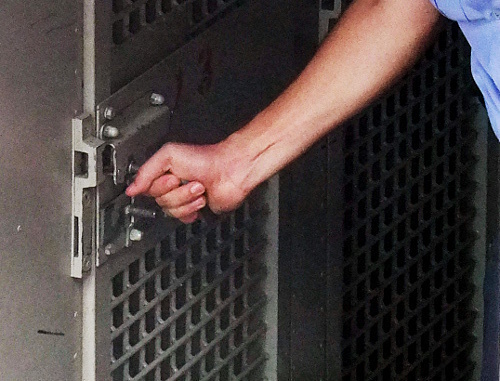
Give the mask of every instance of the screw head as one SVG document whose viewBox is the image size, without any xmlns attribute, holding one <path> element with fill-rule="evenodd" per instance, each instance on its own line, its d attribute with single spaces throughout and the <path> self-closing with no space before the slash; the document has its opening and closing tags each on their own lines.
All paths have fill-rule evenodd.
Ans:
<svg viewBox="0 0 500 381">
<path fill-rule="evenodd" d="M 115 118 L 116 114 L 116 110 L 113 107 L 109 106 L 105 108 L 103 115 L 107 120 L 111 120 Z"/>
<path fill-rule="evenodd" d="M 84 257 L 83 262 L 82 270 L 86 272 L 91 270 L 91 257 L 88 255 Z"/>
<path fill-rule="evenodd" d="M 137 242 L 142 240 L 144 235 L 144 234 L 141 230 L 135 229 L 131 229 L 129 236 L 130 241 L 132 241 Z"/>
<path fill-rule="evenodd" d="M 150 97 L 150 104 L 156 106 L 163 105 L 165 102 L 165 98 L 163 95 L 156 93 L 152 93 Z"/>
<path fill-rule="evenodd" d="M 104 138 L 113 139 L 117 138 L 120 134 L 120 133 L 119 129 L 113 126 L 104 126 L 102 130 L 102 135 Z"/>
</svg>

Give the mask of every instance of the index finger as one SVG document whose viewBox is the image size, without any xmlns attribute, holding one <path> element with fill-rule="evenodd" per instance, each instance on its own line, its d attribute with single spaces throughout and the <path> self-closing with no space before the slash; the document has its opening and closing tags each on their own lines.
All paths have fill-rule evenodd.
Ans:
<svg viewBox="0 0 500 381">
<path fill-rule="evenodd" d="M 180 179 L 175 176 L 171 174 L 165 174 L 153 181 L 147 193 L 150 196 L 156 198 L 161 196 L 173 190 L 178 187 L 182 184 Z"/>
<path fill-rule="evenodd" d="M 126 193 L 129 197 L 133 197 L 148 191 L 154 181 L 155 180 L 166 173 L 171 169 L 171 159 L 167 152 L 165 145 L 151 157 L 145 164 L 141 166 L 132 184 L 126 189 Z"/>
</svg>

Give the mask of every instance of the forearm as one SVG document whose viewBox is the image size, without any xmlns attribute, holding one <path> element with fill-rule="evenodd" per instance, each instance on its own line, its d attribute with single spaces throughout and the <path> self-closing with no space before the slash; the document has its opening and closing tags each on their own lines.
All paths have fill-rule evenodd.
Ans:
<svg viewBox="0 0 500 381">
<path fill-rule="evenodd" d="M 411 66 L 433 35 L 439 16 L 428 0 L 357 0 L 347 11 L 310 63 L 295 82 L 275 101 L 244 128 L 229 137 L 220 146 L 228 153 L 228 170 L 235 168 L 233 180 L 245 190 L 249 190 L 278 171 L 300 155 L 325 134 L 358 112 L 388 87 Z"/>
</svg>

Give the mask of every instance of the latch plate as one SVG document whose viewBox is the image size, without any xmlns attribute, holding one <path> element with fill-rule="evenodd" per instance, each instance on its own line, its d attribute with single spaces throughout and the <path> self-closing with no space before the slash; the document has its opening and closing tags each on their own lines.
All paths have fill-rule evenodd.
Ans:
<svg viewBox="0 0 500 381">
<path fill-rule="evenodd" d="M 168 103 L 162 95 L 155 93 L 149 88 L 136 87 L 132 90 L 128 86 L 112 96 L 97 107 L 97 130 L 104 142 L 102 149 L 102 173 L 103 181 L 97 186 L 96 233 L 96 267 L 101 266 L 117 253 L 123 254 L 131 247 L 147 245 L 163 234 L 165 224 L 171 224 L 152 199 L 141 197 L 133 200 L 124 193 L 126 187 L 132 180 L 135 172 L 131 169 L 141 165 L 166 142 L 170 131 L 171 113 Z M 112 135 L 102 133 L 106 127 L 111 127 Z M 105 115 L 111 109 L 115 111 L 111 117 Z M 156 217 L 147 216 L 147 211 Z"/>
<path fill-rule="evenodd" d="M 71 277 L 82 278 L 83 274 L 91 269 L 92 259 L 95 248 L 95 213 L 97 180 L 99 175 L 98 170 L 100 166 L 100 151 L 103 141 L 93 136 L 94 126 L 92 117 L 88 115 L 82 115 L 72 120 L 73 142 L 73 150 L 72 165 L 73 171 L 72 194 L 72 234 L 71 267 Z"/>
<path fill-rule="evenodd" d="M 110 121 L 106 121 L 100 125 L 98 129 L 102 132 L 105 127 L 111 127 L 117 131 L 117 136 L 109 139 L 103 138 L 106 142 L 105 150 L 108 163 L 103 163 L 108 175 L 112 175 L 114 184 L 118 185 L 126 183 L 127 170 L 132 161 L 137 164 L 141 164 L 158 149 L 166 140 L 167 133 L 169 132 L 170 116 L 170 110 L 168 106 L 164 105 L 151 105 L 150 97 L 150 93 L 145 93 L 124 109 L 119 110 L 118 115 Z"/>
</svg>

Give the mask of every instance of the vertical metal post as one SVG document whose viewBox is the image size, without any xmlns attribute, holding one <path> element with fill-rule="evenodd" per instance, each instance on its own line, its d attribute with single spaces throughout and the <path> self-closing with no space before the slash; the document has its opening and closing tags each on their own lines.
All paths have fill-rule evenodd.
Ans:
<svg viewBox="0 0 500 381">
<path fill-rule="evenodd" d="M 110 18 L 111 6 L 110 2 L 102 2 L 94 0 L 83 0 L 83 71 L 83 110 L 95 120 L 97 104 L 110 95 L 110 80 L 109 69 L 110 61 L 111 35 Z M 92 259 L 92 269 L 90 273 L 83 281 L 82 350 L 82 381 L 95 381 L 97 372 L 96 359 L 97 343 L 96 330 L 96 292 L 95 246 L 94 245 Z M 98 193 L 93 204 L 98 206 Z"/>
<path fill-rule="evenodd" d="M 279 216 L 279 178 L 277 175 L 270 179 L 264 197 L 269 208 L 269 214 L 266 220 L 266 225 L 264 229 L 267 237 L 267 244 L 265 257 L 267 272 L 264 288 L 267 296 L 267 305 L 265 315 L 265 321 L 267 327 L 265 345 L 265 351 L 268 357 L 264 369 L 264 375 L 268 380 L 273 381 L 277 379 L 278 365 L 277 366 L 278 346 L 278 268 Z"/>
</svg>

